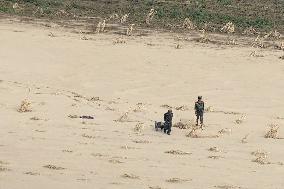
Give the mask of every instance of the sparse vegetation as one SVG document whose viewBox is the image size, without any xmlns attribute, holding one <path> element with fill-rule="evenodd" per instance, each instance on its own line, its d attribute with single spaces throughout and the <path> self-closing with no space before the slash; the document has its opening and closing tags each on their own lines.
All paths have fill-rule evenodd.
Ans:
<svg viewBox="0 0 284 189">
<path fill-rule="evenodd" d="M 202 0 L 192 1 L 176 1 L 172 0 L 162 1 L 129 1 L 125 0 L 119 1 L 93 1 L 89 0 L 81 1 L 53 0 L 23 0 L 19 1 L 11 0 L 2 0 L 0 3 L 0 13 L 12 14 L 37 17 L 42 17 L 52 19 L 64 18 L 77 19 L 91 17 L 101 19 L 108 19 L 105 21 L 115 21 L 122 23 L 130 22 L 140 26 L 146 26 L 158 28 L 166 28 L 170 29 L 177 28 L 186 30 L 191 29 L 196 27 L 202 29 L 206 24 L 210 23 L 210 27 L 205 29 L 209 31 L 219 30 L 227 23 L 233 23 L 235 32 L 243 33 L 245 29 L 252 28 L 256 31 L 264 31 L 268 32 L 273 31 L 283 32 L 284 28 L 283 18 L 284 10 L 284 2 L 279 0 L 275 1 L 253 0 L 249 1 L 225 0 L 220 0 L 206 1 Z"/>
</svg>

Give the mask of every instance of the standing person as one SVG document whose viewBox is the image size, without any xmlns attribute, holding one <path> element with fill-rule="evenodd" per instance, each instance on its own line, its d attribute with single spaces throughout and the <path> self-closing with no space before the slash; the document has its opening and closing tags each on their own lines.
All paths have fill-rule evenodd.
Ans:
<svg viewBox="0 0 284 189">
<path fill-rule="evenodd" d="M 169 111 L 164 114 L 164 116 L 165 125 L 164 126 L 164 133 L 167 133 L 169 136 L 171 132 L 172 122 L 173 115 L 172 110 L 168 110 Z"/>
<path fill-rule="evenodd" d="M 202 100 L 202 96 L 198 96 L 198 100 L 199 101 L 195 102 L 195 113 L 197 118 L 196 121 L 196 126 L 198 126 L 198 123 L 200 119 L 201 128 L 203 125 L 203 120 L 204 106 L 204 102 Z"/>
</svg>

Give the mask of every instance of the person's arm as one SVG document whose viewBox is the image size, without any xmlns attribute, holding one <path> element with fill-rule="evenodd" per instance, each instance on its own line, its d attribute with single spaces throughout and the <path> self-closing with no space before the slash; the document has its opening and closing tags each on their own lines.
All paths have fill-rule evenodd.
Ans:
<svg viewBox="0 0 284 189">
<path fill-rule="evenodd" d="M 205 107 L 205 103 L 203 101 L 203 106 L 202 109 L 204 113 Z"/>
</svg>

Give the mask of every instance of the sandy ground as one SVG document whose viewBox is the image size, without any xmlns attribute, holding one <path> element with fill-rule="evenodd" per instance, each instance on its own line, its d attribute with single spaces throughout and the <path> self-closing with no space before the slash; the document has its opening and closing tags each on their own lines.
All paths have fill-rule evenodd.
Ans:
<svg viewBox="0 0 284 189">
<path fill-rule="evenodd" d="M 1 20 L 0 25 L 0 189 L 63 188 L 96 188 L 100 189 L 127 188 L 174 189 L 178 188 L 207 189 L 281 189 L 284 185 L 284 140 L 263 138 L 269 128 L 269 124 L 279 124 L 279 137 L 284 137 L 284 61 L 278 58 L 283 52 L 275 50 L 256 49 L 251 47 L 221 46 L 184 41 L 176 41 L 176 35 L 155 33 L 149 36 L 123 37 L 126 43 L 114 44 L 119 36 L 102 34 L 96 35 L 87 35 L 66 31 L 59 27 L 44 27 Z M 199 138 L 185 137 L 192 129 L 173 128 L 171 137 L 153 129 L 154 120 L 160 121 L 170 105 L 173 109 L 174 123 L 190 121 L 192 126 L 194 118 L 193 104 L 198 95 L 202 95 L 207 107 L 212 106 L 211 111 L 205 114 L 205 129 L 196 131 Z M 28 108 L 32 111 L 22 113 L 17 111 L 24 99 L 31 103 Z M 84 115 L 94 116 L 93 121 L 75 117 Z M 248 55 L 255 50 L 261 57 L 252 57 Z M 252 153 L 257 151 L 266 153 L 267 157 Z M 174 48 L 177 43 L 181 45 L 181 49 Z M 263 161 L 253 162 L 261 156 Z M 241 117 L 241 124 L 235 123 Z M 85 36 L 90 40 L 81 40 Z M 49 36 L 51 31 L 55 37 Z"/>
</svg>

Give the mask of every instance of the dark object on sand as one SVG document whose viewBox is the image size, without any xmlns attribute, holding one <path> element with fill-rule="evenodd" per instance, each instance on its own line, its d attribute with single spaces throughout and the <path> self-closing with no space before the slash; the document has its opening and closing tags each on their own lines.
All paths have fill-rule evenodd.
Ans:
<svg viewBox="0 0 284 189">
<path fill-rule="evenodd" d="M 90 116 L 80 116 L 81 119 L 94 119 L 94 117 Z"/>
<path fill-rule="evenodd" d="M 162 122 L 156 122 L 155 120 L 155 130 L 158 131 L 159 129 L 163 130 L 164 128 L 164 123 Z"/>
</svg>

